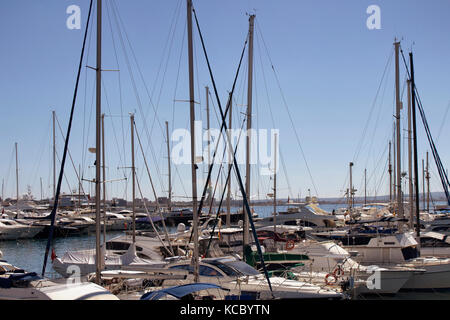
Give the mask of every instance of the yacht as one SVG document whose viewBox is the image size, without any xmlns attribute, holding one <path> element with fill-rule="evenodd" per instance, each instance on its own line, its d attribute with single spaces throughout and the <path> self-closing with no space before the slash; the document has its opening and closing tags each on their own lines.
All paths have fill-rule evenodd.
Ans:
<svg viewBox="0 0 450 320">
<path fill-rule="evenodd" d="M 75 266 L 80 275 L 86 275 L 96 271 L 96 255 L 95 250 L 82 250 L 80 251 L 68 251 L 61 257 L 53 256 L 52 261 L 53 269 L 58 273 L 64 277 L 70 277 Z M 102 247 L 102 270 L 116 270 L 120 269 L 124 266 L 141 266 L 162 267 L 165 263 L 160 260 L 148 260 L 140 258 L 136 255 L 136 246 L 131 244 L 125 254 L 119 255 L 110 252 L 106 253 Z"/>
<path fill-rule="evenodd" d="M 25 239 L 29 239 L 34 237 L 43 230 L 42 226 L 29 225 L 23 224 L 11 219 L 0 219 L 0 240 L 10 240 Z"/>
<path fill-rule="evenodd" d="M 448 235 L 444 233 L 438 232 L 433 232 L 429 231 L 427 232 L 422 232 L 420 235 L 420 254 L 424 257 L 428 256 L 441 257 L 450 257 L 450 239 Z"/>
<path fill-rule="evenodd" d="M 450 258 L 435 257 L 420 257 L 419 245 L 412 233 L 404 233 L 374 237 L 365 245 L 345 246 L 346 250 L 359 252 L 358 262 L 364 265 L 375 265 L 388 268 L 397 267 L 403 267 L 423 270 L 421 272 L 414 273 L 401 289 L 406 290 L 425 290 L 446 289 L 450 289 Z"/>
<path fill-rule="evenodd" d="M 106 230 L 109 231 L 123 231 L 128 230 L 131 226 L 132 222 L 132 218 L 131 217 L 127 217 L 119 213 L 106 212 Z"/>
<path fill-rule="evenodd" d="M 304 282 L 288 279 L 281 277 L 271 277 L 270 281 L 272 288 L 272 294 L 270 291 L 267 279 L 258 271 L 244 262 L 232 256 L 227 256 L 218 258 L 205 258 L 200 260 L 199 265 L 199 281 L 216 284 L 229 290 L 228 296 L 224 299 L 256 299 L 260 300 L 275 299 L 341 299 L 346 298 L 344 294 L 335 290 L 323 288 L 323 287 Z M 163 287 L 193 283 L 193 267 L 189 260 L 181 260 L 166 266 L 170 270 L 187 270 L 189 273 L 186 279 L 168 280 L 164 280 Z"/>
<path fill-rule="evenodd" d="M 317 213 L 306 205 L 301 205 L 289 208 L 286 212 L 279 212 L 275 218 L 277 224 L 284 225 L 299 225 L 308 227 L 319 228 L 335 228 L 338 220 L 336 216 L 325 214 L 321 214 Z M 268 217 L 264 218 L 255 221 L 255 227 L 260 228 L 260 227 L 273 226 L 275 221 L 273 215 Z"/>
</svg>

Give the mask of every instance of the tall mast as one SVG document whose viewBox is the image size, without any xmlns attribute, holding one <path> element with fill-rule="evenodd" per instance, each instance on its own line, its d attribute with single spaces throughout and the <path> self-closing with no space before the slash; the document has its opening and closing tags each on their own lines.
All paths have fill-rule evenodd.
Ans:
<svg viewBox="0 0 450 320">
<path fill-rule="evenodd" d="M 226 226 L 228 229 L 231 225 L 231 175 L 228 180 L 227 193 L 227 209 L 226 222 Z M 229 122 L 228 129 L 229 141 L 231 141 L 232 116 L 232 95 L 230 92 L 230 96 L 229 101 L 230 101 L 229 110 Z M 232 163 L 233 155 L 233 151 L 231 147 L 231 142 L 229 145 L 229 172 L 231 172 Z"/>
<path fill-rule="evenodd" d="M 247 146 L 246 155 L 246 184 L 245 189 L 249 204 L 251 204 L 251 196 L 250 183 L 251 173 L 250 160 L 251 140 L 252 118 L 252 94 L 253 72 L 253 45 L 254 27 L 254 23 L 255 15 L 250 15 L 249 22 L 249 40 L 248 63 L 248 81 L 247 104 L 247 125 L 246 148 Z M 244 247 L 249 244 L 249 217 L 250 213 L 244 214 L 243 235 L 243 245 Z"/>
<path fill-rule="evenodd" d="M 40 177 L 40 191 L 41 197 L 40 198 L 42 202 L 43 199 L 43 192 L 42 181 L 42 177 Z"/>
<path fill-rule="evenodd" d="M 169 130 L 168 125 L 168 121 L 165 122 L 166 128 L 167 145 L 168 165 L 168 211 L 171 211 L 172 207 L 172 194 L 171 175 L 171 162 L 170 147 Z"/>
<path fill-rule="evenodd" d="M 400 98 L 399 70 L 399 48 L 400 42 L 394 42 L 395 50 L 395 76 L 396 98 L 396 137 L 397 141 L 396 145 L 397 149 L 397 202 L 398 215 L 400 218 L 404 218 L 403 207 L 403 201 L 401 181 L 402 177 L 401 172 L 401 144 L 400 113 L 401 107 L 402 109 Z"/>
<path fill-rule="evenodd" d="M 194 250 L 193 254 L 194 274 L 194 282 L 198 282 L 199 270 L 198 264 L 199 260 L 198 233 L 198 223 L 197 200 L 197 182 L 195 158 L 195 112 L 194 79 L 193 47 L 192 22 L 192 0 L 187 0 L 187 20 L 188 42 L 189 79 L 190 111 L 191 150 L 191 163 L 192 185 L 192 195 L 193 217 L 193 234 Z"/>
<path fill-rule="evenodd" d="M 426 206 L 425 201 L 426 203 L 425 186 L 425 168 L 424 159 L 422 159 L 422 188 L 423 190 L 422 195 L 423 209 L 425 212 Z"/>
<path fill-rule="evenodd" d="M 389 181 L 389 203 L 391 204 L 393 199 L 392 198 L 392 172 L 391 155 L 391 141 L 389 141 L 389 150 L 388 163 Z"/>
<path fill-rule="evenodd" d="M 96 71 L 96 167 L 95 190 L 96 224 L 96 280 L 97 284 L 100 284 L 101 276 L 101 261 L 102 257 L 100 243 L 101 223 L 100 206 L 101 192 L 100 194 L 101 166 L 101 126 L 101 88 L 102 54 L 101 48 L 102 42 L 102 0 L 97 0 L 97 54 L 96 58 L 97 62 Z"/>
<path fill-rule="evenodd" d="M 1 197 L 2 201 L 3 202 L 0 202 L 1 205 L 4 201 L 4 178 L 2 178 L 2 199 Z"/>
<path fill-rule="evenodd" d="M 276 234 L 276 226 L 277 206 L 277 189 L 276 191 L 277 185 L 276 179 L 277 177 L 277 155 L 276 153 L 278 140 L 277 142 L 277 133 L 275 133 L 274 138 L 274 148 L 275 152 L 274 159 L 274 178 L 273 191 L 274 189 L 273 198 L 273 209 L 274 209 L 273 213 L 274 219 L 273 217 L 274 225 L 274 231 Z"/>
<path fill-rule="evenodd" d="M 135 204 L 135 180 L 136 176 L 135 171 L 135 158 L 134 137 L 134 114 L 130 114 L 131 128 L 131 154 L 132 164 L 131 168 L 132 172 L 132 210 L 133 224 L 132 222 L 133 233 L 132 240 L 134 244 L 136 241 L 135 235 L 136 233 L 136 225 Z"/>
<path fill-rule="evenodd" d="M 396 126 L 394 122 L 393 125 L 393 141 L 392 139 L 393 162 L 392 160 L 393 166 L 392 186 L 393 192 L 393 206 L 395 210 L 395 202 L 397 201 L 397 197 L 396 180 L 396 164 L 395 166 L 396 160 L 396 141 L 395 137 L 396 133 Z"/>
<path fill-rule="evenodd" d="M 430 183 L 429 166 L 429 154 L 427 150 L 426 155 L 426 177 L 425 175 L 427 186 L 427 212 L 429 212 L 430 206 Z"/>
<path fill-rule="evenodd" d="M 206 93 L 206 103 L 207 123 L 207 137 L 208 145 L 207 149 L 208 155 L 208 168 L 211 163 L 211 150 L 210 144 L 211 140 L 210 133 L 210 118 L 209 99 L 209 87 L 207 86 L 205 87 Z M 210 201 L 213 201 L 211 192 L 212 188 L 211 179 L 209 181 L 208 192 L 208 196 L 210 199 Z"/>
<path fill-rule="evenodd" d="M 55 202 L 55 197 L 56 193 L 55 188 L 56 190 L 56 147 L 55 128 L 55 120 L 56 116 L 55 111 L 52 111 L 53 132 L 53 198 Z"/>
<path fill-rule="evenodd" d="M 352 172 L 353 162 L 350 162 L 349 165 L 349 172 L 350 176 L 349 187 L 349 191 L 348 195 L 349 203 L 348 202 L 349 208 L 349 214 L 351 214 L 353 205 L 353 189 L 352 176 Z"/>
<path fill-rule="evenodd" d="M 16 163 L 16 194 L 17 204 L 16 204 L 18 207 L 19 199 L 19 179 L 18 170 L 19 172 L 18 165 L 18 144 L 16 141 L 15 145 Z"/>
<path fill-rule="evenodd" d="M 414 194 L 413 189 L 413 183 L 412 160 L 412 126 L 411 93 L 411 81 L 407 79 L 407 88 L 408 110 L 408 166 L 409 188 L 409 197 L 410 215 L 409 219 L 410 227 L 412 230 L 414 226 L 414 207 L 413 198 Z"/>
<path fill-rule="evenodd" d="M 81 182 L 81 165 L 79 165 L 79 174 L 80 176 L 79 181 L 78 194 L 78 198 L 79 208 L 81 211 L 81 191 L 82 187 Z"/>
<path fill-rule="evenodd" d="M 367 201 L 367 169 L 365 169 L 364 172 L 364 204 L 366 207 Z"/>
<path fill-rule="evenodd" d="M 413 135 L 414 157 L 414 168 L 415 186 L 416 204 L 415 208 L 416 212 L 416 231 L 417 237 L 420 237 L 420 226 L 419 195 L 419 190 L 418 167 L 417 141 L 416 115 L 415 100 L 415 87 L 414 72 L 413 55 L 411 51 L 410 55 L 411 83 L 411 90 L 412 112 Z M 420 240 L 419 243 L 420 245 Z"/>
<path fill-rule="evenodd" d="M 106 171 L 105 150 L 105 127 L 104 122 L 105 114 L 102 114 L 101 118 L 102 138 L 102 166 L 103 188 L 103 239 L 104 245 L 106 242 L 106 190 Z"/>
</svg>

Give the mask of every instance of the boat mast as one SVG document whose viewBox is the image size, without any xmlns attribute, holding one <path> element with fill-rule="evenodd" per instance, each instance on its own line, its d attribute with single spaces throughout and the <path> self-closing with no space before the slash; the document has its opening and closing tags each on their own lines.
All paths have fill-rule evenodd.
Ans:
<svg viewBox="0 0 450 320">
<path fill-rule="evenodd" d="M 106 244 L 106 171 L 105 150 L 105 129 L 104 122 L 105 114 L 102 114 L 101 118 L 102 138 L 102 166 L 103 188 L 103 243 Z"/>
<path fill-rule="evenodd" d="M 422 192 L 423 190 L 422 195 L 423 209 L 425 212 L 426 205 L 426 201 L 425 196 L 426 198 L 425 189 L 425 168 L 424 159 L 422 159 Z"/>
<path fill-rule="evenodd" d="M 398 215 L 400 218 L 404 218 L 403 207 L 403 201 L 401 181 L 402 178 L 401 173 L 401 144 L 400 113 L 401 107 L 400 95 L 399 72 L 399 48 L 400 42 L 396 41 L 394 42 L 395 49 L 395 76 L 396 98 L 396 146 L 397 150 L 396 154 L 397 168 L 397 205 Z"/>
<path fill-rule="evenodd" d="M 418 240 L 420 239 L 420 222 L 419 199 L 419 190 L 418 167 L 417 141 L 416 115 L 415 86 L 414 72 L 413 55 L 410 51 L 410 66 L 411 72 L 411 90 L 412 112 L 413 134 L 414 158 L 414 168 L 415 184 L 416 204 L 415 208 L 416 212 L 416 232 Z M 420 244 L 420 241 L 417 242 Z"/>
<path fill-rule="evenodd" d="M 16 163 L 16 194 L 17 203 L 16 205 L 18 209 L 19 199 L 19 178 L 18 171 L 19 173 L 18 164 L 18 144 L 16 141 L 15 145 Z"/>
<path fill-rule="evenodd" d="M 231 139 L 232 117 L 232 95 L 230 91 L 230 95 L 229 102 L 230 100 L 229 109 L 229 123 L 228 128 L 229 128 L 228 132 L 230 144 L 229 145 L 229 172 L 231 172 L 232 163 L 232 159 L 233 151 L 231 147 Z M 226 222 L 226 226 L 228 229 L 231 225 L 231 175 L 228 180 L 227 193 L 227 209 Z"/>
<path fill-rule="evenodd" d="M 367 202 L 367 178 L 366 180 L 367 176 L 367 169 L 365 169 L 364 172 L 364 206 L 366 206 Z"/>
<path fill-rule="evenodd" d="M 349 208 L 348 210 L 351 217 L 351 214 L 353 206 L 353 189 L 352 176 L 352 172 L 353 162 L 350 162 L 349 165 L 349 169 L 350 179 L 349 184 L 348 201 Z"/>
<path fill-rule="evenodd" d="M 167 145 L 168 165 L 168 211 L 170 212 L 172 208 L 172 194 L 171 175 L 171 164 L 170 149 L 169 130 L 168 125 L 168 121 L 165 122 L 166 128 Z"/>
<path fill-rule="evenodd" d="M 397 193 L 396 182 L 397 173 L 396 158 L 396 124 L 397 123 L 393 122 L 393 133 L 392 140 L 393 146 L 392 144 L 393 153 L 393 157 L 392 161 L 393 167 L 392 190 L 393 188 L 393 204 L 394 212 L 396 212 Z"/>
<path fill-rule="evenodd" d="M 53 198 L 55 197 L 56 191 L 55 192 L 56 186 L 56 140 L 55 135 L 55 120 L 56 116 L 55 111 L 52 111 L 53 130 Z"/>
<path fill-rule="evenodd" d="M 210 118 L 209 99 L 209 87 L 207 86 L 205 87 L 206 93 L 206 103 L 207 123 L 207 137 L 208 145 L 207 149 L 208 155 L 208 168 L 211 163 L 211 150 L 210 144 L 211 140 L 210 129 Z M 208 185 L 208 198 L 212 201 L 213 201 L 212 196 L 212 185 L 211 180 L 210 178 Z"/>
<path fill-rule="evenodd" d="M 199 258 L 198 235 L 198 223 L 197 200 L 197 181 L 195 158 L 195 117 L 194 82 L 193 44 L 192 25 L 192 0 L 187 0 L 187 21 L 188 43 L 189 78 L 190 112 L 191 154 L 191 163 L 192 185 L 192 196 L 193 218 L 193 234 L 194 250 L 193 254 L 194 274 L 194 282 L 198 282 L 199 272 L 199 264 L 198 266 Z"/>
<path fill-rule="evenodd" d="M 273 217 L 274 225 L 274 231 L 276 234 L 276 226 L 277 206 L 277 195 L 276 191 L 277 183 L 276 181 L 277 177 L 277 156 L 276 152 L 277 148 L 277 143 L 278 143 L 277 139 L 278 137 L 276 132 L 274 135 L 274 148 L 275 152 L 274 159 L 274 178 L 273 191 L 274 189 L 273 198 L 274 198 L 273 205 L 273 209 L 274 209 L 273 213 L 274 219 Z"/>
<path fill-rule="evenodd" d="M 101 259 L 102 259 L 100 243 L 101 222 L 100 209 L 100 203 L 101 195 L 100 190 L 101 170 L 101 155 L 100 151 L 101 145 L 101 85 L 102 51 L 101 52 L 102 39 L 102 0 L 97 0 L 97 48 L 96 59 L 97 63 L 96 70 L 96 167 L 95 190 L 96 225 L 96 280 L 97 284 L 100 284 L 101 278 Z"/>
<path fill-rule="evenodd" d="M 80 174 L 78 189 L 78 199 L 79 209 L 81 212 L 81 186 L 82 188 L 81 183 L 81 165 L 79 165 L 79 176 Z M 84 194 L 84 191 L 83 192 Z"/>
<path fill-rule="evenodd" d="M 251 173 L 250 160 L 251 140 L 252 118 L 252 94 L 253 72 L 253 45 L 254 27 L 254 23 L 255 15 L 250 15 L 249 20 L 249 36 L 248 67 L 248 81 L 247 104 L 247 119 L 246 154 L 246 183 L 245 188 L 246 194 L 248 198 L 249 206 L 251 203 L 250 183 Z M 251 213 L 249 212 L 246 216 L 244 213 L 243 234 L 243 243 L 244 249 L 249 243 L 249 216 Z"/>
<path fill-rule="evenodd" d="M 425 176 L 427 183 L 427 211 L 429 214 L 430 204 L 430 183 L 429 166 L 429 154 L 427 150 L 426 155 L 426 176 Z"/>
<path fill-rule="evenodd" d="M 389 202 L 391 205 L 392 201 L 392 172 L 391 155 L 391 141 L 389 141 L 389 151 L 388 162 L 389 182 Z"/>
<path fill-rule="evenodd" d="M 409 187 L 409 195 L 410 215 L 409 220 L 410 228 L 413 229 L 414 225 L 414 219 L 413 221 L 414 213 L 414 207 L 413 198 L 414 194 L 413 189 L 413 185 L 412 162 L 412 121 L 411 116 L 412 118 L 411 111 L 411 81 L 407 79 L 407 88 L 408 110 L 408 165 Z"/>
<path fill-rule="evenodd" d="M 135 169 L 135 158 L 134 137 L 134 114 L 130 114 L 131 128 L 131 156 L 132 164 L 131 168 L 132 172 L 132 220 L 133 218 L 132 230 L 133 234 L 132 237 L 133 245 L 136 241 L 136 224 L 135 203 L 135 176 L 136 178 Z"/>
</svg>

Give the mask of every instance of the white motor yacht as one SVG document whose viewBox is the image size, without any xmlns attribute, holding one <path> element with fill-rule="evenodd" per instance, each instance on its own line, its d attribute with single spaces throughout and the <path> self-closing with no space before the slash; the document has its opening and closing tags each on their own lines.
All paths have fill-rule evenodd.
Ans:
<svg viewBox="0 0 450 320">
<path fill-rule="evenodd" d="M 367 245 L 353 246 L 347 246 L 346 249 L 359 252 L 358 261 L 364 265 L 375 265 L 387 268 L 398 267 L 415 268 L 423 272 L 415 272 L 402 288 L 406 290 L 423 290 L 446 289 L 450 288 L 450 259 L 446 258 L 430 257 L 420 257 L 418 242 L 410 232 L 393 235 L 376 237 L 370 240 Z"/>
<path fill-rule="evenodd" d="M 14 220 L 8 219 L 0 219 L 0 240 L 8 240 L 27 239 L 32 238 L 36 235 L 41 231 L 42 231 L 44 227 L 31 225 L 22 224 Z"/>
</svg>

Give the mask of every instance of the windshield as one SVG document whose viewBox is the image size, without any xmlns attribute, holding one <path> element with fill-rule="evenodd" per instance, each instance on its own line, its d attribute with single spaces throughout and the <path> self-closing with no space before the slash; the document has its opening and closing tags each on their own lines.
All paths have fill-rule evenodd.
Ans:
<svg viewBox="0 0 450 320">
<path fill-rule="evenodd" d="M 219 268 L 229 276 L 248 276 L 259 275 L 259 272 L 246 263 L 241 261 L 226 261 L 222 262 L 216 261 L 209 262 Z"/>
<path fill-rule="evenodd" d="M 242 273 L 242 274 L 251 276 L 255 275 L 259 275 L 260 273 L 255 269 L 246 263 L 242 261 L 230 261 L 232 262 L 227 262 L 226 264 L 232 267 Z"/>
</svg>

